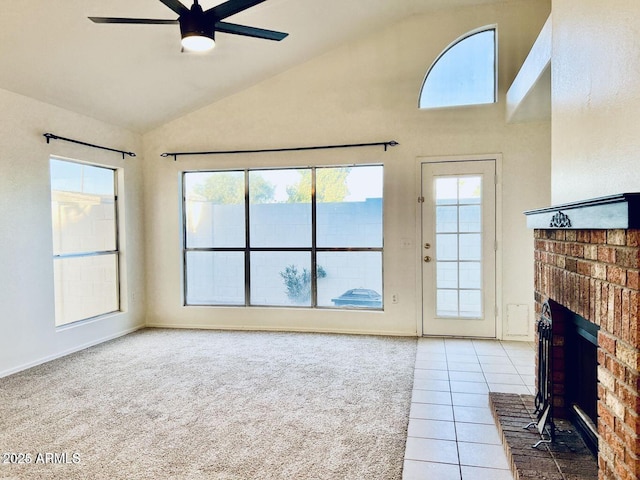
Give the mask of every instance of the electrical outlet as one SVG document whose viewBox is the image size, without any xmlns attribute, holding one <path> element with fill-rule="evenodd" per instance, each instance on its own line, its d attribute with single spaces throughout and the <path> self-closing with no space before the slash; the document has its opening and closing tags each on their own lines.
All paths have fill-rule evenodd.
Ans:
<svg viewBox="0 0 640 480">
<path fill-rule="evenodd" d="M 392 302 L 393 304 L 397 304 L 399 301 L 399 297 L 397 293 L 393 293 L 395 294 L 392 294 Z"/>
</svg>

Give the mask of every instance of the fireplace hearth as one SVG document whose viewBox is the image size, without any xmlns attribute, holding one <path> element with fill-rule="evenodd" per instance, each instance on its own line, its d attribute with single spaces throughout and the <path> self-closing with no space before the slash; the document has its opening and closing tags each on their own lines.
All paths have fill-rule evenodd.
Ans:
<svg viewBox="0 0 640 480">
<path fill-rule="evenodd" d="M 592 437 L 592 448 L 597 452 L 599 480 L 637 480 L 640 476 L 640 205 L 640 193 L 634 193 L 601 198 L 526 212 L 528 226 L 534 229 L 535 253 L 535 290 L 536 312 L 539 317 L 546 300 L 552 305 L 553 322 L 552 385 L 554 417 L 572 419 L 574 424 L 582 424 L 587 438 Z"/>
</svg>

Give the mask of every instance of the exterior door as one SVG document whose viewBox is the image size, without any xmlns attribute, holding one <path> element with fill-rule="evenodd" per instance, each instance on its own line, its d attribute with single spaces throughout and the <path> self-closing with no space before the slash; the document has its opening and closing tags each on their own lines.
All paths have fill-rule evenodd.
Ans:
<svg viewBox="0 0 640 480">
<path fill-rule="evenodd" d="M 496 270 L 496 224 L 495 215 L 496 203 L 495 194 L 496 164 L 495 160 L 432 162 L 422 164 L 422 241 L 423 335 L 437 335 L 496 338 L 496 301 L 495 296 Z"/>
</svg>

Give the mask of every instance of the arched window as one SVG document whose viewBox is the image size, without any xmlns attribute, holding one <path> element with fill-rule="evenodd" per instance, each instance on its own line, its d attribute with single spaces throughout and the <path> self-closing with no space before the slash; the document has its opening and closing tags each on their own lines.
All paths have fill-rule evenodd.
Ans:
<svg viewBox="0 0 640 480">
<path fill-rule="evenodd" d="M 496 28 L 491 28 L 471 32 L 452 44 L 439 55 L 428 71 L 421 90 L 419 102 L 419 108 L 434 108 L 495 103 L 496 99 Z"/>
</svg>

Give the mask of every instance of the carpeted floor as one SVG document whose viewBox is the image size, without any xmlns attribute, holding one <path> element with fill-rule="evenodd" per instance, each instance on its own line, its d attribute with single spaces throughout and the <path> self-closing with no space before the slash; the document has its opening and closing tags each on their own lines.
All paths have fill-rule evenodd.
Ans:
<svg viewBox="0 0 640 480">
<path fill-rule="evenodd" d="M 74 479 L 219 479 L 232 480 L 269 479 L 400 480 L 406 439 L 416 346 L 414 338 L 287 333 L 233 332 L 147 329 L 0 380 L 0 478 L 21 480 Z"/>
</svg>

